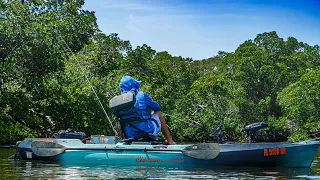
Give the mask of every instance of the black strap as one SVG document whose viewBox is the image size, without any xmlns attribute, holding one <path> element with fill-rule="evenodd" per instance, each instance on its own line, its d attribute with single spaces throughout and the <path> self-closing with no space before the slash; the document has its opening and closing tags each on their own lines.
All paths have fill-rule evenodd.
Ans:
<svg viewBox="0 0 320 180">
<path fill-rule="evenodd" d="M 160 125 L 158 121 L 156 119 L 152 118 L 150 120 L 154 122 L 156 122 L 154 123 L 158 126 L 156 127 L 160 127 Z"/>
</svg>

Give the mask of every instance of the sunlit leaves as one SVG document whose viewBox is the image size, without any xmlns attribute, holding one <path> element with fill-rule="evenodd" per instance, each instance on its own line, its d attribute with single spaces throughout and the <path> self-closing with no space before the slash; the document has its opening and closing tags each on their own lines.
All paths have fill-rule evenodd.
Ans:
<svg viewBox="0 0 320 180">
<path fill-rule="evenodd" d="M 316 70 L 308 73 L 302 76 L 300 80 L 296 82 L 291 84 L 285 88 L 279 93 L 278 98 L 279 103 L 283 109 L 285 117 L 289 125 L 289 127 L 292 131 L 292 133 L 297 134 L 301 133 L 299 129 L 304 128 L 304 133 L 311 134 L 319 131 L 320 127 L 320 121 L 319 117 L 320 113 L 320 71 Z M 298 135 L 292 135 L 293 138 Z"/>
</svg>

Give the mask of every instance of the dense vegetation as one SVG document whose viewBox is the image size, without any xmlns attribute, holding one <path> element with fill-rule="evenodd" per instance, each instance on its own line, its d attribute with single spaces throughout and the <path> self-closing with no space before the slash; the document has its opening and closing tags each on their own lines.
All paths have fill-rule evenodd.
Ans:
<svg viewBox="0 0 320 180">
<path fill-rule="evenodd" d="M 269 128 L 261 132 L 264 141 L 291 140 L 298 140 L 320 136 L 320 49 L 318 45 L 311 46 L 292 37 L 285 39 L 278 36 L 276 32 L 267 32 L 257 35 L 255 39 L 245 41 L 233 52 L 219 52 L 217 56 L 208 59 L 200 60 L 172 56 L 167 52 L 157 52 L 147 45 L 132 48 L 129 41 L 122 40 L 117 34 L 106 35 L 99 31 L 94 12 L 81 9 L 85 0 L 0 0 L 0 144 L 11 143 L 27 137 L 49 137 L 59 130 L 70 128 L 90 134 L 100 134 L 113 135 L 112 128 L 97 101 L 84 76 L 86 75 L 92 84 L 114 125 L 118 123 L 108 108 L 109 99 L 120 93 L 118 87 L 120 78 L 124 75 L 130 75 L 142 81 L 142 89 L 160 104 L 170 127 L 173 136 L 176 141 L 199 141 L 208 140 L 213 129 L 221 122 L 224 126 L 223 135 L 232 140 L 243 140 L 244 136 L 241 131 L 244 125 L 260 121 L 269 122 Z"/>
</svg>

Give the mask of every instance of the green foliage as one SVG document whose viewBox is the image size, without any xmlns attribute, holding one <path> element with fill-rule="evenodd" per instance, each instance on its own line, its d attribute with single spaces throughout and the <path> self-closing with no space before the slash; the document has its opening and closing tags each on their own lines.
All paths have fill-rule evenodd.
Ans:
<svg viewBox="0 0 320 180">
<path fill-rule="evenodd" d="M 66 45 L 61 42 L 63 38 L 73 52 L 79 51 L 94 33 L 96 27 L 95 16 L 92 12 L 81 10 L 81 6 L 85 3 L 81 0 L 73 1 L 46 1 L 42 0 L 21 2 L 17 0 L 11 0 L 6 3 L 7 7 L 2 19 L 3 32 L 2 32 L 4 44 L 2 43 L 5 48 L 5 54 L 3 55 L 8 62 L 19 69 L 13 73 L 17 74 L 22 78 L 39 78 L 46 74 L 61 70 L 63 63 L 63 51 Z"/>
<path fill-rule="evenodd" d="M 124 60 L 122 64 L 122 70 L 128 74 L 137 76 L 136 77 L 136 78 L 141 79 L 152 75 L 149 65 L 153 58 L 156 52 L 156 51 L 151 48 L 151 47 L 144 44 L 142 47 L 138 46 L 135 50 L 129 51 L 127 56 Z"/>
<path fill-rule="evenodd" d="M 32 137 L 34 136 L 31 129 L 26 126 L 23 124 L 21 123 L 25 122 L 21 119 L 20 118 L 20 122 L 15 121 L 11 115 L 10 116 L 9 112 L 11 108 L 7 106 L 8 107 L 2 107 L 1 111 L 0 112 L 0 144 L 8 144 L 14 142 L 19 141 L 26 137 Z"/>
<path fill-rule="evenodd" d="M 278 98 L 279 104 L 283 109 L 283 116 L 285 117 L 293 134 L 290 138 L 297 139 L 297 134 L 303 138 L 307 138 L 307 135 L 319 132 L 320 125 L 320 121 L 319 117 L 320 113 L 320 69 L 304 74 L 299 81 L 291 84 L 285 88 L 279 93 Z"/>
<path fill-rule="evenodd" d="M 45 83 L 53 77 L 57 77 L 57 74 L 63 72 L 65 56 L 66 44 L 73 52 L 77 52 L 88 42 L 97 28 L 93 12 L 85 11 L 80 8 L 85 2 L 81 0 L 73 1 L 47 1 L 43 0 L 30 1 L 9 0 L 1 3 L 1 8 L 6 7 L 1 11 L 0 40 L 0 70 L 1 94 L 0 103 L 11 108 L 7 113 L 12 119 L 12 128 L 15 128 L 15 133 L 20 134 L 25 131 L 24 126 L 31 129 L 38 136 L 47 136 L 53 134 L 54 123 L 51 119 L 52 114 L 56 109 L 52 108 L 51 103 L 51 96 L 60 96 L 59 91 L 48 90 Z M 18 124 L 17 123 L 21 124 L 21 132 L 17 130 Z M 55 113 L 63 114 L 62 110 Z M 18 122 L 22 119 L 25 124 Z"/>
</svg>

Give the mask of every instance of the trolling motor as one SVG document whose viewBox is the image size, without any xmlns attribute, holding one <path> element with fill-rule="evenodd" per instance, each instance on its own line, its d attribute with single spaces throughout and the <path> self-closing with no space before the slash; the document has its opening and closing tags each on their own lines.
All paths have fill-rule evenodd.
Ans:
<svg viewBox="0 0 320 180">
<path fill-rule="evenodd" d="M 264 122 L 257 122 L 259 123 L 248 124 L 250 125 L 245 125 L 242 131 L 242 132 L 246 133 L 247 139 L 249 144 L 256 141 L 254 140 L 258 131 L 260 130 L 268 127 L 268 124 Z M 223 138 L 221 136 L 221 130 L 223 126 L 222 124 L 219 124 L 217 127 L 209 136 L 214 139 L 217 139 L 218 144 L 223 142 Z"/>
<path fill-rule="evenodd" d="M 253 140 L 259 130 L 263 129 L 268 127 L 268 124 L 264 122 L 257 122 L 259 123 L 248 124 L 250 125 L 245 125 L 243 130 L 241 131 L 246 133 L 249 144 L 250 143 L 255 141 Z"/>
</svg>

